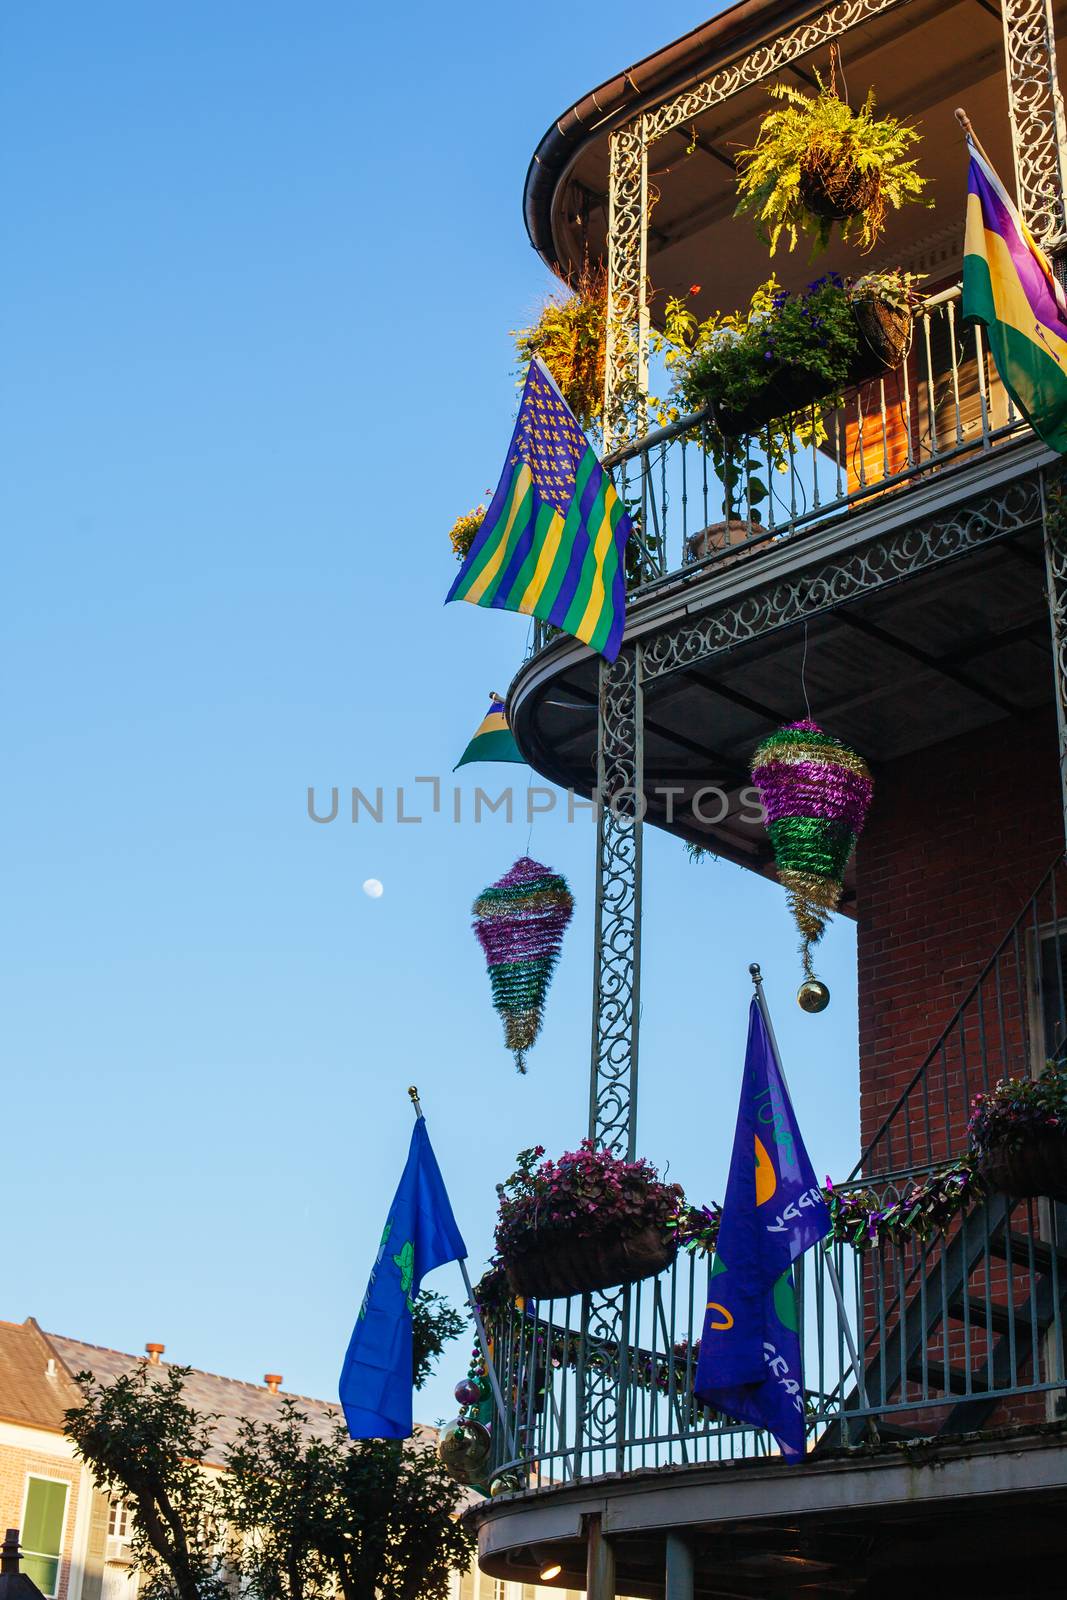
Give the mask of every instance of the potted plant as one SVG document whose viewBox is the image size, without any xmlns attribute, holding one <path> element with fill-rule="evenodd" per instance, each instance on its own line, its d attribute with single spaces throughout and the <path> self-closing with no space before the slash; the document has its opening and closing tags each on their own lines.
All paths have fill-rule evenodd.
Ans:
<svg viewBox="0 0 1067 1600">
<path fill-rule="evenodd" d="M 758 234 L 773 253 L 784 230 L 794 250 L 800 230 L 814 237 L 813 255 L 827 246 L 835 223 L 841 226 L 842 239 L 854 241 L 863 253 L 870 252 L 883 230 L 888 212 L 910 202 L 932 205 L 924 193 L 927 182 L 907 154 L 921 139 L 916 129 L 894 117 L 876 118 L 873 88 L 856 113 L 837 93 L 835 77 L 828 87 L 817 74 L 817 92 L 811 95 L 783 82 L 771 85 L 770 93 L 781 105 L 764 116 L 755 144 L 739 152 L 738 203 L 735 214 L 754 216 Z"/>
<path fill-rule="evenodd" d="M 541 1145 L 519 1153 L 515 1174 L 497 1188 L 500 1203 L 496 1232 L 496 1261 L 503 1267 L 514 1295 L 538 1298 L 563 1297 L 595 1289 L 630 1283 L 658 1273 L 670 1264 L 677 1249 L 677 1218 L 683 1199 L 680 1185 L 660 1182 L 656 1169 L 646 1161 L 625 1162 L 585 1139 L 577 1150 L 546 1161 Z"/>
<path fill-rule="evenodd" d="M 910 350 L 917 299 L 916 288 L 922 275 L 896 270 L 865 274 L 849 285 L 849 300 L 858 335 L 858 352 L 850 374 L 851 381 L 856 384 L 898 367 Z"/>
<path fill-rule="evenodd" d="M 1016 1198 L 1041 1195 L 1067 1202 L 1067 1066 L 1050 1060 L 1039 1078 L 1005 1078 L 988 1094 L 975 1095 L 968 1125 L 970 1152 L 980 1177 L 989 1189 Z"/>
<path fill-rule="evenodd" d="M 573 283 L 550 297 L 533 326 L 511 333 L 523 369 L 535 355 L 546 366 L 583 431 L 598 433 L 604 408 L 607 322 L 607 281 L 604 267 L 586 266 Z"/>
</svg>

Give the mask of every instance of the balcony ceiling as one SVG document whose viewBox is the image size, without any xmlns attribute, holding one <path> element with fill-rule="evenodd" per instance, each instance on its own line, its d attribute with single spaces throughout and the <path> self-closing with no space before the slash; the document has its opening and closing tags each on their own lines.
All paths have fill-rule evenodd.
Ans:
<svg viewBox="0 0 1067 1600">
<path fill-rule="evenodd" d="M 865 266 L 915 265 L 933 279 L 945 279 L 960 268 L 964 217 L 965 152 L 953 109 L 963 104 L 993 162 L 1011 187 L 1013 177 L 1000 10 L 993 0 L 910 0 L 844 34 L 840 40 L 849 97 L 855 106 L 873 85 L 880 110 L 917 123 L 924 137 L 918 156 L 936 203 L 931 211 L 915 205 L 892 215 L 885 239 Z M 649 276 L 654 289 L 653 320 L 669 295 L 702 286 L 692 303 L 700 313 L 742 305 L 773 265 L 783 283 L 796 288 L 824 270 L 862 271 L 855 249 L 835 244 L 813 269 L 804 240 L 791 256 L 782 245 L 771 264 L 749 221 L 733 219 L 736 151 L 753 141 L 768 104 L 767 81 L 746 89 L 655 144 L 650 151 L 650 185 L 657 195 L 649 231 Z M 748 0 L 597 90 L 551 127 L 532 162 L 526 190 L 527 224 L 534 243 L 551 266 L 564 275 L 578 270 L 587 250 L 595 258 L 605 250 L 608 132 L 644 107 L 654 105 L 822 7 Z M 783 69 L 778 77 L 803 89 L 812 85 L 816 68 L 826 76 L 827 52 L 822 47 Z M 1058 28 L 1067 29 L 1067 0 L 1056 5 Z"/>
<path fill-rule="evenodd" d="M 1005 718 L 1052 707 L 1052 669 L 1040 534 L 1033 528 L 812 619 L 808 625 L 806 681 L 812 716 L 865 755 L 873 767 L 921 752 L 956 736 L 990 731 Z M 654 680 L 645 689 L 645 786 L 648 820 L 750 868 L 774 875 L 766 832 L 743 801 L 753 749 L 776 726 L 806 715 L 801 673 L 805 650 L 804 628 L 771 631 L 699 665 Z M 597 665 L 586 655 L 554 677 L 518 678 L 509 701 L 513 728 L 522 751 L 539 773 L 588 796 L 595 772 Z M 729 797 L 729 811 L 716 821 L 717 800 L 703 800 L 707 826 L 692 817 L 688 801 L 706 785 L 719 786 Z M 681 786 L 672 823 L 667 821 L 667 786 Z M 638 624 L 642 601 L 631 600 L 631 619 Z M 748 557 L 758 582 L 759 554 Z"/>
</svg>

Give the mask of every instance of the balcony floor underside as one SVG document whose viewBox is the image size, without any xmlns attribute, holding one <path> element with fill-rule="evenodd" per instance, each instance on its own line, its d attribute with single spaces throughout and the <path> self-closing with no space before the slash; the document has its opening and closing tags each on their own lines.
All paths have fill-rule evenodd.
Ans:
<svg viewBox="0 0 1067 1600">
<path fill-rule="evenodd" d="M 785 625 L 774 619 L 743 641 L 645 677 L 643 758 L 648 821 L 758 871 L 770 871 L 769 843 L 751 801 L 744 798 L 753 748 L 776 726 L 808 714 L 862 752 L 874 766 L 923 751 L 958 735 L 994 733 L 997 722 L 1051 704 L 1053 688 L 1043 552 L 1039 527 L 1026 522 L 948 559 L 940 559 L 830 606 L 812 605 L 810 619 Z M 512 724 L 523 753 L 544 777 L 587 796 L 592 790 L 596 765 L 597 662 L 586 653 L 563 648 L 557 672 L 549 670 L 550 650 L 535 678 L 536 657 L 512 690 Z M 746 602 L 742 578 L 750 572 L 753 591 L 778 551 L 752 554 L 705 577 L 685 609 L 690 616 L 715 606 L 718 591 L 732 591 L 734 611 Z M 640 631 L 643 612 L 662 600 L 652 593 L 631 601 L 631 630 Z M 804 543 L 799 540 L 793 589 L 807 579 Z M 813 594 L 825 569 L 811 566 Z"/>
<path fill-rule="evenodd" d="M 583 1518 L 598 1513 L 616 1552 L 618 1595 L 662 1596 L 666 1534 L 682 1532 L 695 1551 L 696 1593 L 712 1600 L 781 1600 L 800 1594 L 875 1596 L 901 1593 L 1011 1597 L 1059 1593 L 1062 1577 L 1063 1521 L 1067 1508 L 1067 1423 L 1054 1423 L 1028 1430 L 1001 1430 L 998 1436 L 834 1452 L 792 1468 L 777 1460 L 670 1468 L 602 1478 L 490 1502 L 473 1514 L 479 1529 L 479 1564 L 493 1576 L 533 1582 L 546 1561 L 562 1562 L 558 1586 L 584 1587 Z"/>
</svg>

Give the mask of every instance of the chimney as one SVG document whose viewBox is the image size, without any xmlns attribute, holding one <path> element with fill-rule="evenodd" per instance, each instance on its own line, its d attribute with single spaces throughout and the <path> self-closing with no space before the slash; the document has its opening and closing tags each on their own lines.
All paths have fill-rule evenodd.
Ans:
<svg viewBox="0 0 1067 1600">
<path fill-rule="evenodd" d="M 160 1364 L 160 1358 L 165 1351 L 165 1345 L 161 1343 L 146 1343 L 145 1349 L 149 1359 L 149 1364 L 157 1365 Z"/>
<path fill-rule="evenodd" d="M 264 1382 L 271 1393 L 278 1393 L 283 1380 L 282 1374 L 269 1373 L 264 1375 Z"/>
<path fill-rule="evenodd" d="M 56 1378 L 57 1372 L 55 1358 L 51 1356 L 47 1359 L 45 1373 L 47 1378 Z"/>
<path fill-rule="evenodd" d="M 19 1550 L 19 1528 L 7 1528 L 2 1547 L 0 1547 L 0 1572 L 17 1574 L 19 1570 L 20 1555 Z"/>
</svg>

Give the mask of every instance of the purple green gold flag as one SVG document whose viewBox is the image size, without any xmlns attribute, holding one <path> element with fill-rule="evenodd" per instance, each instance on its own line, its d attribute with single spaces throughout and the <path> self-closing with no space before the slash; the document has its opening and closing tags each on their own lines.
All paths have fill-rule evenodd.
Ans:
<svg viewBox="0 0 1067 1600">
<path fill-rule="evenodd" d="M 1048 446 L 1062 453 L 1067 451 L 1067 301 L 1051 266 L 995 172 L 972 141 L 968 140 L 970 160 L 963 276 L 963 318 L 983 324 L 1000 379 L 1024 417 Z"/>
<path fill-rule="evenodd" d="M 613 662 L 621 645 L 625 616 L 624 551 L 632 527 L 629 517 L 612 484 L 545 367 L 536 358 L 531 361 L 505 468 L 493 499 L 461 569 L 446 599 L 528 614 L 571 634 Z"/>
</svg>

